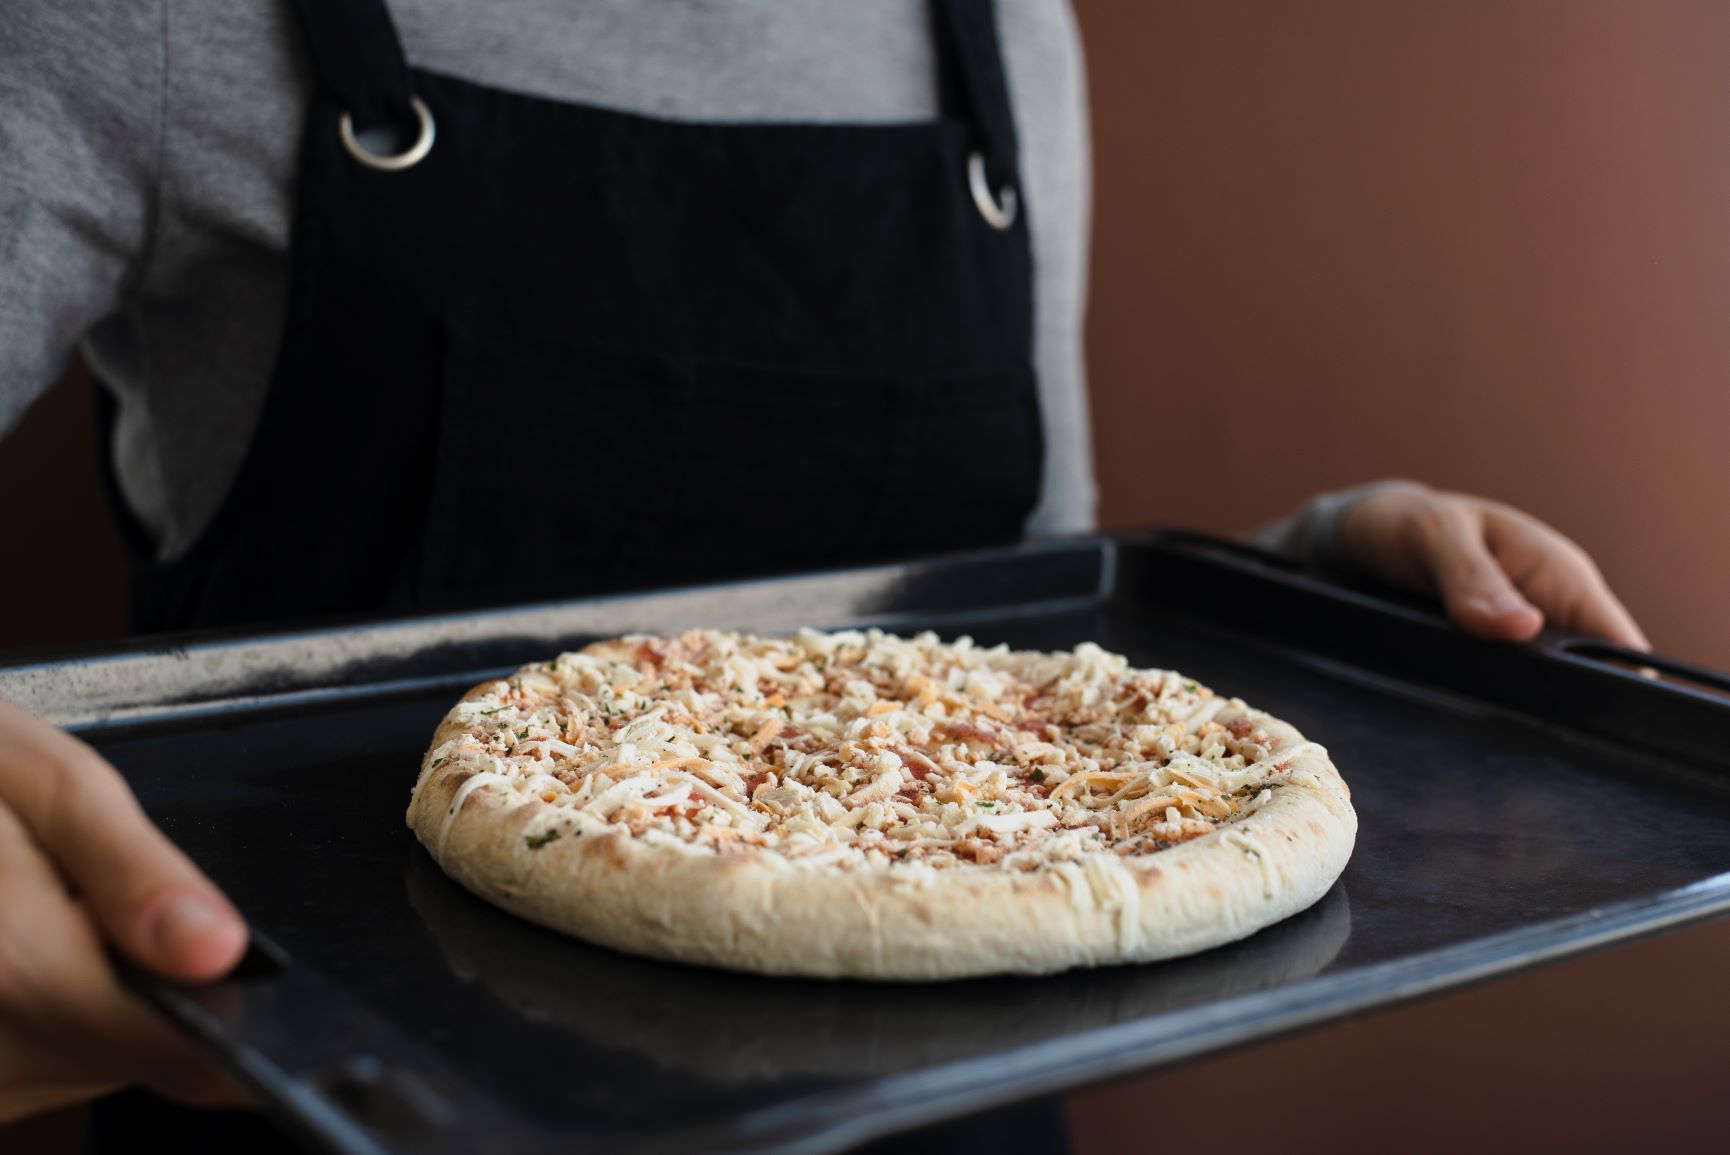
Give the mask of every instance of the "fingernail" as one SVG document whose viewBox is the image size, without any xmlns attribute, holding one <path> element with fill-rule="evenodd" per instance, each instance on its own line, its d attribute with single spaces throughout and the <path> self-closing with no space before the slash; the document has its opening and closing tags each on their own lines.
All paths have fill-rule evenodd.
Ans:
<svg viewBox="0 0 1730 1155">
<path fill-rule="evenodd" d="M 1527 607 L 1528 603 L 1513 591 L 1505 590 L 1498 593 L 1488 600 L 1488 604 L 1490 611 L 1495 614 L 1500 615 L 1523 612 Z"/>
<path fill-rule="evenodd" d="M 205 899 L 192 895 L 185 895 L 172 900 L 157 918 L 154 930 L 154 939 L 158 948 L 167 954 L 178 954 L 205 936 L 226 926 L 228 920 L 224 912 Z"/>
</svg>

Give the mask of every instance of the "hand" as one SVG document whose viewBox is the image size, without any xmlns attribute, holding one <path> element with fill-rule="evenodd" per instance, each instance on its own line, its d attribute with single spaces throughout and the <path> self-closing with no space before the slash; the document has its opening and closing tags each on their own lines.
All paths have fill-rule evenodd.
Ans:
<svg viewBox="0 0 1730 1155">
<path fill-rule="evenodd" d="M 1482 498 L 1439 492 L 1411 482 L 1376 490 L 1350 507 L 1339 528 L 1339 544 L 1346 557 L 1369 573 L 1416 591 L 1439 593 L 1451 617 L 1468 632 L 1494 639 L 1525 640 L 1535 636 L 1547 621 L 1563 630 L 1597 636 L 1634 649 L 1649 650 L 1651 645 L 1583 549 L 1548 525 L 1511 507 Z"/>
<path fill-rule="evenodd" d="M 111 939 L 129 957 L 164 976 L 189 981 L 214 980 L 236 964 L 246 945 L 245 923 L 218 890 L 148 821 L 118 773 L 87 745 L 15 707 L 0 701 L 0 1123 L 140 1082 L 184 1101 L 214 1105 L 237 1102 L 234 1090 L 171 1030 L 120 987 L 103 953 L 103 938 Z"/>
</svg>

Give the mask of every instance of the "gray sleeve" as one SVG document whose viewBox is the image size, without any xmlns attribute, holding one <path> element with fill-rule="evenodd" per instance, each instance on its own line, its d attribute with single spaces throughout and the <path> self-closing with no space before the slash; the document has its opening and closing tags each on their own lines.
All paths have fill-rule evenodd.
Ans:
<svg viewBox="0 0 1730 1155">
<path fill-rule="evenodd" d="M 1345 516 L 1356 503 L 1366 497 L 1389 488 L 1421 486 L 1417 482 L 1401 479 L 1383 479 L 1351 488 L 1317 495 L 1295 512 L 1254 532 L 1251 537 L 1254 542 L 1266 548 L 1298 557 L 1316 568 L 1337 573 L 1351 573 L 1356 568 L 1342 549 L 1339 534 Z"/>
<path fill-rule="evenodd" d="M 1069 3 L 1004 3 L 998 9 L 1005 59 L 1022 144 L 1024 193 L 1030 223 L 1036 281 L 1034 352 L 1045 443 L 1043 483 L 1040 498 L 1025 527 L 1031 537 L 1089 531 L 1095 524 L 1096 487 L 1085 371 L 1082 355 L 1091 197 L 1090 133 L 1081 40 Z"/>
<path fill-rule="evenodd" d="M 0 433 L 9 428 L 26 408 L 55 381 L 86 331 L 116 308 L 135 269 L 141 268 L 148 246 L 165 95 L 165 13 L 160 3 L 92 0 L 6 0 L 0 22 Z"/>
</svg>

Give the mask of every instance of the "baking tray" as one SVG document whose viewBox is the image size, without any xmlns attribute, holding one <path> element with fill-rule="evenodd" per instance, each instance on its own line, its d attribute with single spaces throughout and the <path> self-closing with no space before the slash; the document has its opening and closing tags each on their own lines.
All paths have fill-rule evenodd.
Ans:
<svg viewBox="0 0 1730 1155">
<path fill-rule="evenodd" d="M 214 636 L 0 666 L 0 693 L 82 733 L 123 770 L 148 811 L 233 897 L 257 931 L 257 945 L 236 977 L 194 990 L 140 979 L 140 988 L 306 1138 L 338 1152 L 813 1152 L 1175 1061 L 1638 936 L 1730 909 L 1730 682 L 1712 671 L 1559 636 L 1520 646 L 1470 640 L 1422 605 L 1328 583 L 1255 550 L 1186 533 L 1058 540 L 866 570 L 254 638 Z M 1092 639 L 1140 664 L 1177 668 L 1283 717 L 1328 747 L 1353 789 L 1362 829 L 1352 864 L 1315 908 L 1242 942 L 1181 961 L 1047 976 L 903 986 L 756 978 L 631 958 L 548 933 L 488 907 L 442 877 L 402 824 L 420 752 L 456 693 L 486 676 L 611 633 L 702 625 L 767 630 L 871 623 L 1048 649 Z"/>
</svg>

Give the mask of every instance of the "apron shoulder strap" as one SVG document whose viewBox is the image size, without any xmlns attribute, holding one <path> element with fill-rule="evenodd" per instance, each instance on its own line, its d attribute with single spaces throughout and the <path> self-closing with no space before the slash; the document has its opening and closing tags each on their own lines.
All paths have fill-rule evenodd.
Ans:
<svg viewBox="0 0 1730 1155">
<path fill-rule="evenodd" d="M 360 128 L 402 120 L 410 107 L 412 87 L 401 43 L 384 0 L 291 0 L 320 86 L 330 93 Z M 935 0 L 935 22 L 941 99 L 946 112 L 971 124 L 980 133 L 987 169 L 995 180 L 1013 182 L 1018 169 L 1018 144 L 992 0 Z"/>
<path fill-rule="evenodd" d="M 412 119 L 411 106 L 412 89 L 407 62 L 396 30 L 384 0 L 291 0 L 319 87 L 331 94 L 360 129 Z"/>
<path fill-rule="evenodd" d="M 1018 168 L 1018 146 L 1005 70 L 1003 66 L 993 0 L 935 0 L 940 92 L 945 112 L 971 124 L 979 132 L 988 169 L 995 182 L 1014 182 Z"/>
</svg>

